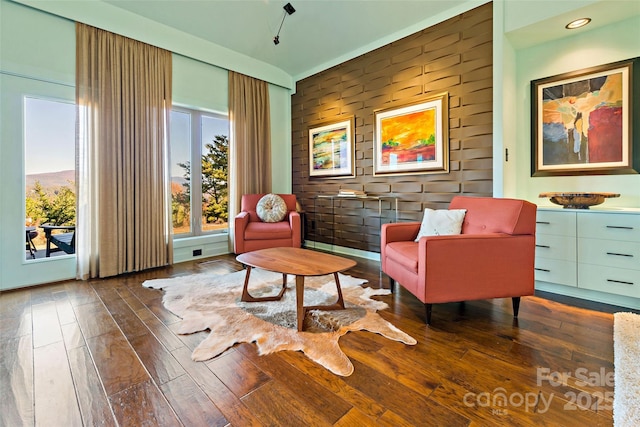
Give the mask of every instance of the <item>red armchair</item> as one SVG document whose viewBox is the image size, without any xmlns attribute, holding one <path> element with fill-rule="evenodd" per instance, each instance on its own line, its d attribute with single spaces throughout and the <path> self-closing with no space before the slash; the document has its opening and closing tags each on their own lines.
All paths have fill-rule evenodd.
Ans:
<svg viewBox="0 0 640 427">
<path fill-rule="evenodd" d="M 518 315 L 520 297 L 534 294 L 534 266 L 536 205 L 523 200 L 477 197 L 455 196 L 448 209 L 466 209 L 461 234 L 421 237 L 419 242 L 415 242 L 421 223 L 415 222 L 383 224 L 381 232 L 381 270 L 390 277 L 392 292 L 395 280 L 425 304 L 427 325 L 431 323 L 432 304 L 482 299 L 512 297 L 514 317 Z"/>
<path fill-rule="evenodd" d="M 248 194 L 241 197 L 241 212 L 234 218 L 234 252 L 238 254 L 273 247 L 301 247 L 301 227 L 300 216 L 296 209 L 296 196 L 292 194 L 278 194 L 285 201 L 287 208 L 287 213 L 282 221 L 269 223 L 261 221 L 256 211 L 256 206 L 264 194 Z"/>
</svg>

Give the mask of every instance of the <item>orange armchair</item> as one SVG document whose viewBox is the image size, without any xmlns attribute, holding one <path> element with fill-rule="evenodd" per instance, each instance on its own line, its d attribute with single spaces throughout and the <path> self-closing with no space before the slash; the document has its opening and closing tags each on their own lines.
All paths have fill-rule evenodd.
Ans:
<svg viewBox="0 0 640 427">
<path fill-rule="evenodd" d="M 301 227 L 300 216 L 296 209 L 296 196 L 292 194 L 277 194 L 285 201 L 287 208 L 287 213 L 282 221 L 276 222 L 263 222 L 259 217 L 256 211 L 257 204 L 265 194 L 248 194 L 241 197 L 241 212 L 234 218 L 234 252 L 238 254 L 273 247 L 301 247 Z"/>
<path fill-rule="evenodd" d="M 421 223 L 415 222 L 383 224 L 381 232 L 381 267 L 390 279 L 392 292 L 395 280 L 425 304 L 427 325 L 431 323 L 432 304 L 482 299 L 512 297 L 514 317 L 517 317 L 521 296 L 534 295 L 534 265 L 536 205 L 523 200 L 479 197 L 455 196 L 448 209 L 467 209 L 460 234 L 421 237 L 419 241 L 415 242 Z"/>
</svg>

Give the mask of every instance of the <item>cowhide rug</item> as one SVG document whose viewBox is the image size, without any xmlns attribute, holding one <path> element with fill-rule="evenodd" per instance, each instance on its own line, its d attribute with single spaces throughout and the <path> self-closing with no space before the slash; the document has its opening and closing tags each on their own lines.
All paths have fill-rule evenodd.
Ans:
<svg viewBox="0 0 640 427">
<path fill-rule="evenodd" d="M 235 344 L 245 342 L 257 344 L 259 354 L 264 355 L 283 350 L 302 351 L 306 356 L 338 375 L 347 376 L 353 374 L 353 365 L 338 345 L 339 338 L 350 331 L 363 330 L 378 333 L 387 338 L 412 345 L 417 341 L 382 318 L 376 311 L 388 308 L 388 304 L 369 298 L 374 295 L 388 295 L 390 290 L 368 288 L 359 286 L 367 281 L 342 274 L 339 276 L 345 303 L 345 310 L 323 311 L 317 310 L 309 311 L 305 319 L 305 331 L 297 332 L 295 289 L 295 277 L 288 276 L 286 292 L 280 301 L 260 302 L 240 302 L 245 275 L 245 270 L 223 275 L 204 273 L 166 279 L 146 280 L 142 286 L 164 290 L 163 303 L 167 309 L 182 318 L 178 333 L 189 334 L 209 329 L 210 333 L 192 353 L 192 360 L 199 361 L 211 359 Z M 334 303 L 337 297 L 336 287 L 332 275 L 305 278 L 304 305 L 322 305 Z M 248 291 L 254 296 L 277 295 L 282 286 L 282 274 L 257 269 L 252 269 Z"/>
</svg>

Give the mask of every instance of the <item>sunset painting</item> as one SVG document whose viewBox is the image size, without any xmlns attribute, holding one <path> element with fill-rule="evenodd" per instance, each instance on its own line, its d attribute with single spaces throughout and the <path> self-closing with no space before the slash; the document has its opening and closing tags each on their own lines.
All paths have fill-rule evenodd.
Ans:
<svg viewBox="0 0 640 427">
<path fill-rule="evenodd" d="M 445 144 L 445 118 L 446 112 L 443 106 L 443 99 L 447 95 L 442 95 L 438 99 L 397 109 L 380 112 L 376 114 L 376 173 L 393 173 L 439 171 L 447 170 Z"/>
</svg>

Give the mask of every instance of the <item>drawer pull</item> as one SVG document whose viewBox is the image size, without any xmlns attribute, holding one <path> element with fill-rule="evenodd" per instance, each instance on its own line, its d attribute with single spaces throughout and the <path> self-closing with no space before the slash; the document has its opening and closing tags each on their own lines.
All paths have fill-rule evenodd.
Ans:
<svg viewBox="0 0 640 427">
<path fill-rule="evenodd" d="M 613 226 L 607 225 L 606 228 L 617 229 L 633 230 L 634 228 L 635 227 L 627 226 Z"/>
<path fill-rule="evenodd" d="M 549 269 L 535 268 L 534 269 L 534 270 L 544 272 L 550 272 L 550 270 Z"/>
<path fill-rule="evenodd" d="M 536 221 L 536 224 L 543 224 L 548 225 L 551 223 L 547 221 Z"/>
<path fill-rule="evenodd" d="M 610 279 L 607 279 L 607 282 L 622 284 L 630 285 L 634 285 L 634 283 L 632 282 L 622 281 Z"/>
<path fill-rule="evenodd" d="M 605 254 L 610 255 L 616 256 L 629 257 L 633 257 L 633 255 L 631 254 L 626 254 L 618 253 L 608 252 Z"/>
<path fill-rule="evenodd" d="M 550 248 L 550 246 L 546 245 L 540 245 L 536 244 L 535 246 L 539 248 Z"/>
</svg>

